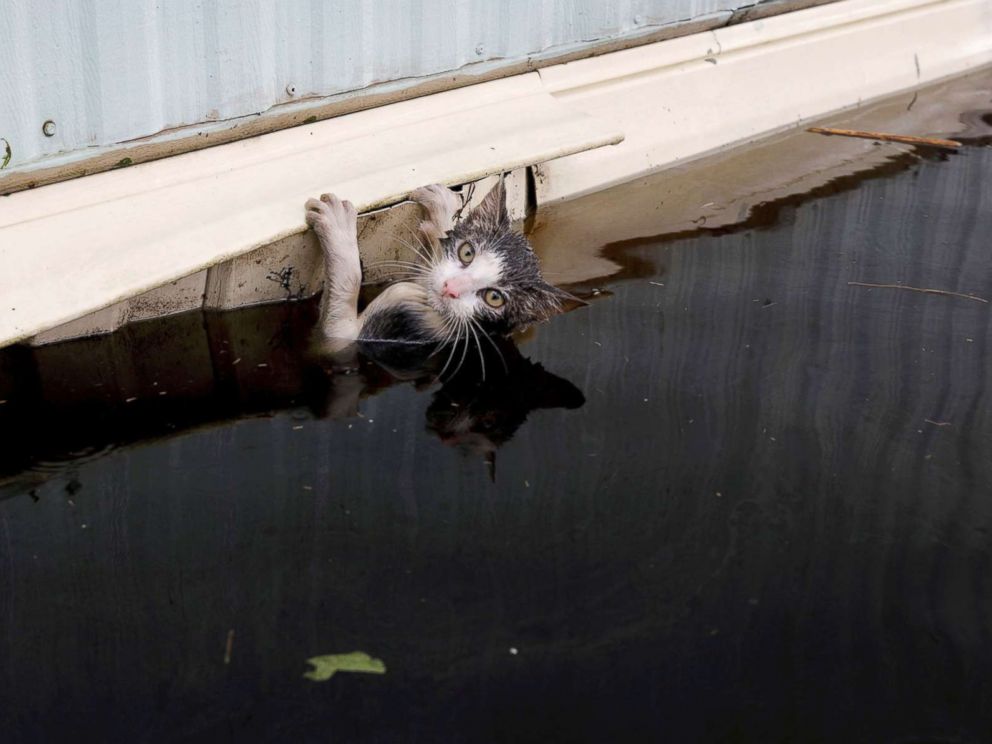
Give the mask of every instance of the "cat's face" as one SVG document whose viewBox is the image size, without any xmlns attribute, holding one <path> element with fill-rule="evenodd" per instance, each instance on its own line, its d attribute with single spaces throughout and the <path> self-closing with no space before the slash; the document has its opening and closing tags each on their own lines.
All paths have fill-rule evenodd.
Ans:
<svg viewBox="0 0 992 744">
<path fill-rule="evenodd" d="M 506 334 L 530 324 L 542 321 L 562 310 L 563 302 L 572 296 L 543 281 L 535 254 L 525 238 L 512 230 L 505 204 L 505 189 L 500 182 L 471 213 L 440 244 L 440 253 L 422 280 L 426 286 L 431 304 L 438 313 L 452 324 L 473 322 L 488 333 Z"/>
</svg>

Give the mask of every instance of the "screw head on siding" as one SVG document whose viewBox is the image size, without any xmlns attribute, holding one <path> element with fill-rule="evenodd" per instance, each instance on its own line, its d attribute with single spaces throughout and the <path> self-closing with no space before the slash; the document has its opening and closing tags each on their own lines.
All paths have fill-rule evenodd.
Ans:
<svg viewBox="0 0 992 744">
<path fill-rule="evenodd" d="M 475 47 L 475 51 L 476 55 L 480 56 L 484 55 L 485 51 L 485 47 L 484 45 L 480 43 Z"/>
<path fill-rule="evenodd" d="M 50 137 L 54 136 L 56 132 L 56 126 L 54 120 L 48 120 L 43 123 L 42 130 L 45 136 Z"/>
<path fill-rule="evenodd" d="M 644 17 L 641 15 L 635 15 L 633 20 L 635 25 L 642 25 L 644 21 Z"/>
<path fill-rule="evenodd" d="M 285 90 L 288 96 L 295 96 L 297 91 L 296 86 L 290 83 L 286 86 Z"/>
</svg>

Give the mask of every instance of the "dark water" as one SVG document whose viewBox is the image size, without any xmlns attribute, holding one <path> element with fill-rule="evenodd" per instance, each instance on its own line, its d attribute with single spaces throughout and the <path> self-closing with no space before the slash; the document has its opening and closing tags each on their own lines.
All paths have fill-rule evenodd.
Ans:
<svg viewBox="0 0 992 744">
<path fill-rule="evenodd" d="M 965 298 L 849 285 L 899 282 L 992 298 L 992 148 L 973 146 L 946 158 L 919 158 L 818 194 L 763 208 L 763 219 L 727 231 L 627 242 L 606 252 L 633 270 L 589 284 L 606 290 L 585 307 L 553 321 L 508 355 L 512 375 L 481 389 L 399 381 L 370 363 L 335 374 L 303 353 L 313 307 L 300 305 L 137 325 L 111 338 L 3 354 L 4 476 L 0 492 L 0 737 L 1 741 L 457 741 L 978 742 L 992 740 L 992 450 L 990 305 Z M 384 661 L 386 675 L 341 672 L 322 684 L 303 679 L 308 657 L 360 650 Z"/>
</svg>

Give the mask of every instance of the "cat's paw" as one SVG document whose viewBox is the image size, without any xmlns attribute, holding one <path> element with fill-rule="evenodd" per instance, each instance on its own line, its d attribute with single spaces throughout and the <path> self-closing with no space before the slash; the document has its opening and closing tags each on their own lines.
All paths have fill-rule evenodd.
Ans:
<svg viewBox="0 0 992 744">
<path fill-rule="evenodd" d="M 444 239 L 455 226 L 456 220 L 463 206 L 462 199 L 460 195 L 441 185 L 436 184 L 419 188 L 410 194 L 409 199 L 420 205 L 426 218 L 420 224 L 420 232 L 430 243 L 436 247 L 437 242 Z"/>
<path fill-rule="evenodd" d="M 438 184 L 434 184 L 416 189 L 410 194 L 409 200 L 419 204 L 426 212 L 428 217 L 438 222 L 448 221 L 462 206 L 462 199 L 457 193 L 446 187 Z"/>
<path fill-rule="evenodd" d="M 306 223 L 315 230 L 321 238 L 332 240 L 355 240 L 357 235 L 357 212 L 354 206 L 350 201 L 342 200 L 334 194 L 324 194 L 318 199 L 308 199 L 306 203 Z"/>
</svg>

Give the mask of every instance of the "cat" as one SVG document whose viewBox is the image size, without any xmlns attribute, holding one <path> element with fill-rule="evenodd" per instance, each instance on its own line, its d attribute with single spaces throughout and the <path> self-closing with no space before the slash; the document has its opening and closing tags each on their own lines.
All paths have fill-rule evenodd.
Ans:
<svg viewBox="0 0 992 744">
<path fill-rule="evenodd" d="M 362 277 L 357 240 L 357 214 L 353 205 L 331 193 L 306 201 L 306 219 L 318 238 L 324 258 L 326 278 L 318 325 L 318 334 L 338 349 L 353 342 L 371 342 L 468 345 L 472 341 L 481 351 L 482 337 L 505 336 L 563 311 L 566 303 L 582 301 L 544 281 L 537 258 L 526 238 L 512 229 L 506 206 L 506 192 L 502 177 L 477 207 L 461 220 L 463 207 L 460 195 L 438 184 L 417 189 L 409 197 L 423 209 L 417 260 L 392 263 L 410 278 L 391 284 L 360 313 L 357 309 Z"/>
</svg>

